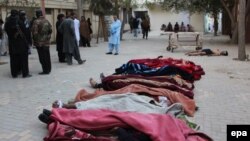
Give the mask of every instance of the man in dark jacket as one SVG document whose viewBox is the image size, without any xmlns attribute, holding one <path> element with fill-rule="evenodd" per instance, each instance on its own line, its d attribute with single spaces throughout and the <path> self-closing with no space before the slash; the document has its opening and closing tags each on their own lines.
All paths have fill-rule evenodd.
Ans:
<svg viewBox="0 0 250 141">
<path fill-rule="evenodd" d="M 25 12 L 23 11 L 20 12 L 20 14 L 19 16 L 17 10 L 11 10 L 11 14 L 8 18 L 5 25 L 5 30 L 8 36 L 9 42 L 10 65 L 11 67 L 11 74 L 13 78 L 16 78 L 21 71 L 22 73 L 23 78 L 30 77 L 28 66 L 28 51 L 30 42 L 30 31 L 29 27 L 26 26 L 24 22 L 25 16 Z"/>
<path fill-rule="evenodd" d="M 44 18 L 42 11 L 40 10 L 36 10 L 36 14 L 37 18 L 33 23 L 32 28 L 32 32 L 34 44 L 38 52 L 39 60 L 42 66 L 43 71 L 38 74 L 43 75 L 45 75 L 50 73 L 51 71 L 51 67 L 50 50 L 49 51 L 50 44 L 50 40 L 52 31 L 52 27 L 48 20 Z"/>
<path fill-rule="evenodd" d="M 74 23 L 73 19 L 74 13 L 70 13 L 72 14 L 60 24 L 59 29 L 59 33 L 60 31 L 63 35 L 63 52 L 65 53 L 66 57 L 66 58 L 68 65 L 72 65 L 72 56 L 77 60 L 78 64 L 82 64 L 87 60 L 82 60 L 80 55 L 79 48 L 77 44 L 77 42 L 75 32 Z"/>
<path fill-rule="evenodd" d="M 56 37 L 56 45 L 58 53 L 59 62 L 61 63 L 66 62 L 65 59 L 65 53 L 63 53 L 63 34 L 58 31 L 58 29 L 60 25 L 63 21 L 65 16 L 63 15 L 65 14 L 58 14 L 57 18 L 58 20 L 56 23 L 56 28 L 57 32 Z"/>
</svg>

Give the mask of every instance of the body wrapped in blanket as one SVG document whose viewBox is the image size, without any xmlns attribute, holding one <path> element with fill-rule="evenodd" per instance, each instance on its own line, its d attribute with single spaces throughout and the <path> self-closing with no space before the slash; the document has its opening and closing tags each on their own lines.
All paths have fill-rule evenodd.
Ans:
<svg viewBox="0 0 250 141">
<path fill-rule="evenodd" d="M 130 112 L 119 112 L 107 110 L 79 110 L 57 109 L 53 109 L 52 113 L 50 116 L 51 121 L 48 126 L 49 135 L 44 138 L 45 141 L 57 141 L 58 139 L 67 137 L 68 139 L 73 141 L 72 137 L 73 138 L 80 140 L 103 141 L 113 141 L 106 138 L 101 140 L 96 137 L 92 136 L 89 132 L 109 130 L 115 127 L 128 128 L 132 128 L 146 135 L 153 141 L 212 141 L 212 139 L 203 133 L 197 132 L 188 127 L 184 122 L 169 115 L 155 114 L 145 114 Z M 64 131 L 68 131 L 66 135 Z"/>
<path fill-rule="evenodd" d="M 143 85 L 148 87 L 157 88 L 163 88 L 178 92 L 179 92 L 190 98 L 193 98 L 194 93 L 193 95 L 192 89 L 194 88 L 194 85 L 182 79 L 178 76 L 149 76 L 133 75 L 130 74 L 126 75 L 110 75 L 101 79 L 102 82 L 99 84 L 97 84 L 91 77 L 90 82 L 91 86 L 95 88 L 102 88 L 105 90 L 110 91 L 119 89 L 132 84 L 138 84 Z"/>
</svg>

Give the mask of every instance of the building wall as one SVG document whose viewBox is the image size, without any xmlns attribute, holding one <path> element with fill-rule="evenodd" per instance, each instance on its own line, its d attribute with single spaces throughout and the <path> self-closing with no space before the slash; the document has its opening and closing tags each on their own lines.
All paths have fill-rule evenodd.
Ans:
<svg viewBox="0 0 250 141">
<path fill-rule="evenodd" d="M 174 13 L 176 12 L 166 11 L 162 10 L 160 6 L 156 6 L 156 7 L 152 9 L 145 8 L 138 8 L 133 10 L 133 16 L 135 16 L 134 13 L 136 11 L 148 11 L 148 14 L 150 18 L 151 24 L 151 30 L 160 30 L 160 28 L 162 24 L 166 24 L 166 25 L 170 22 L 171 22 L 173 26 L 177 21 L 180 25 L 183 21 L 185 25 L 190 24 L 194 27 L 194 30 L 200 32 L 204 32 L 204 14 L 197 14 L 197 13 L 190 15 L 190 14 L 186 12 Z"/>
<path fill-rule="evenodd" d="M 204 15 L 203 13 L 198 14 L 200 13 L 195 13 L 197 14 L 192 14 L 190 17 L 190 23 L 193 27 L 195 31 L 200 32 L 204 32 L 205 30 L 204 26 L 205 28 Z"/>
</svg>

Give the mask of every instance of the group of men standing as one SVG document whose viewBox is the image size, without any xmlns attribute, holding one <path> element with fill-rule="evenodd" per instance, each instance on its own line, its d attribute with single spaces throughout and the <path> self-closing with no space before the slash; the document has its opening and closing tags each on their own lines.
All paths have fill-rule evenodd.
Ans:
<svg viewBox="0 0 250 141">
<path fill-rule="evenodd" d="M 15 10 L 11 10 L 11 14 L 6 20 L 5 26 L 4 28 L 8 36 L 9 47 L 10 61 L 11 74 L 13 78 L 19 77 L 17 76 L 22 73 L 23 78 L 30 77 L 31 77 L 30 72 L 29 74 L 28 60 L 29 48 L 32 44 L 32 40 L 31 37 L 33 37 L 33 43 L 34 45 L 37 49 L 39 57 L 39 60 L 42 66 L 43 71 L 38 74 L 49 74 L 51 70 L 50 52 L 49 51 L 50 39 L 52 31 L 52 27 L 48 20 L 44 18 L 41 10 L 37 10 L 36 13 L 36 20 L 32 21 L 33 25 L 31 26 L 29 21 L 27 20 L 25 11 L 21 10 L 19 11 Z"/>
<path fill-rule="evenodd" d="M 56 40 L 57 44 L 57 47 L 59 62 L 67 62 L 68 65 L 72 65 L 72 57 L 79 63 L 77 64 L 82 64 L 87 60 L 82 60 L 81 57 L 79 50 L 80 32 L 80 24 L 79 20 L 76 19 L 76 17 L 75 13 L 72 12 L 65 20 L 64 16 L 65 18 L 64 14 L 59 14 L 58 16 L 58 20 L 56 24 L 57 34 Z"/>
<path fill-rule="evenodd" d="M 33 45 L 37 50 L 40 63 L 43 71 L 38 74 L 45 75 L 50 74 L 51 70 L 50 46 L 50 42 L 52 31 L 52 26 L 48 20 L 43 16 L 43 12 L 40 10 L 36 10 L 36 17 L 31 23 L 27 20 L 25 11 L 22 10 L 18 11 L 13 9 L 10 16 L 6 20 L 4 28 L 8 36 L 9 47 L 10 61 L 11 74 L 13 78 L 17 78 L 19 74 L 22 74 L 23 78 L 31 77 L 29 70 L 28 61 L 29 47 Z M 79 45 L 80 35 L 76 34 L 80 32 L 80 25 L 79 21 L 75 18 L 75 14 L 71 13 L 65 20 L 63 14 L 58 14 L 58 22 L 56 23 L 57 35 L 56 39 L 57 43 L 57 47 L 59 62 L 66 62 L 70 65 L 72 65 L 72 56 L 78 61 L 78 64 L 82 64 L 87 60 L 82 60 L 80 54 L 79 49 Z M 83 41 L 90 46 L 89 42 L 83 37 L 85 40 Z"/>
<path fill-rule="evenodd" d="M 132 33 L 133 30 L 134 33 L 134 37 L 137 37 L 139 32 L 139 28 L 141 27 L 143 36 L 143 39 L 148 39 L 148 33 L 150 30 L 150 20 L 149 16 L 145 15 L 147 16 L 143 16 L 142 18 L 136 17 L 135 18 L 132 16 L 130 17 L 130 21 L 129 21 L 131 33 Z"/>
<path fill-rule="evenodd" d="M 23 78 L 31 77 L 29 70 L 28 60 L 29 50 L 30 46 L 34 45 L 37 50 L 40 63 L 43 71 L 38 74 L 45 75 L 50 74 L 51 70 L 50 46 L 50 42 L 52 31 L 52 26 L 49 22 L 44 16 L 42 10 L 36 10 L 36 17 L 30 23 L 26 17 L 26 14 L 24 10 L 18 11 L 13 9 L 10 16 L 6 20 L 4 28 L 8 36 L 11 74 L 13 78 L 17 78 L 19 74 L 22 74 Z M 79 43 L 81 38 L 82 45 L 90 47 L 90 34 L 92 33 L 92 29 L 90 27 L 90 21 L 86 20 L 84 16 L 81 17 L 81 22 L 76 18 L 76 14 L 73 12 L 65 18 L 65 14 L 59 14 L 57 18 L 56 28 L 57 32 L 56 37 L 56 42 L 59 62 L 67 62 L 68 65 L 72 65 L 72 56 L 79 64 L 83 64 L 86 60 L 82 60 L 79 49 Z M 119 54 L 120 37 L 121 23 L 117 16 L 113 16 L 114 20 L 111 26 L 109 41 L 109 51 L 105 54 L 112 54 L 114 48 L 115 50 L 114 56 Z"/>
</svg>

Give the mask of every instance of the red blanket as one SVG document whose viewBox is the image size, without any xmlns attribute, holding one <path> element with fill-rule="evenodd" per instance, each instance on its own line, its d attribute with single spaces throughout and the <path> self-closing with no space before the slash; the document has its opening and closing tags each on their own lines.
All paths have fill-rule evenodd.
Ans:
<svg viewBox="0 0 250 141">
<path fill-rule="evenodd" d="M 202 133 L 196 132 L 187 126 L 184 122 L 169 115 L 161 114 L 145 114 L 130 112 L 120 112 L 105 110 L 75 110 L 63 109 L 57 108 L 59 109 L 53 109 L 52 112 L 51 118 L 56 121 L 83 131 L 91 131 L 106 130 L 115 127 L 131 127 L 139 131 L 148 135 L 154 141 L 209 141 L 213 140 L 206 135 Z M 48 128 L 52 131 L 53 129 Z"/>
<path fill-rule="evenodd" d="M 129 63 L 143 64 L 153 68 L 158 68 L 162 67 L 166 65 L 170 65 L 175 66 L 181 68 L 181 69 L 186 71 L 194 76 L 194 80 L 198 80 L 202 77 L 200 76 L 205 74 L 205 73 L 200 65 L 196 65 L 194 62 L 181 59 L 165 58 L 160 58 L 152 59 L 146 58 L 148 59 L 138 59 L 130 60 Z"/>
</svg>

